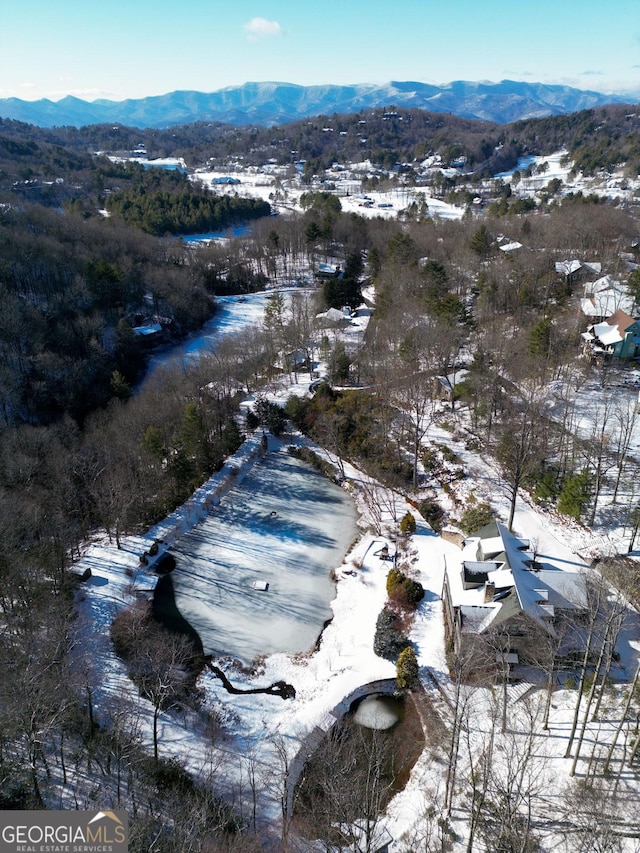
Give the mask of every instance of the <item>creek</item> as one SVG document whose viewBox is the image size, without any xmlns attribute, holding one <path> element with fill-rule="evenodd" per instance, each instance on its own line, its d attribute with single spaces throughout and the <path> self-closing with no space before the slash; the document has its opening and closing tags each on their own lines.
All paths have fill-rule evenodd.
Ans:
<svg viewBox="0 0 640 853">
<path fill-rule="evenodd" d="M 239 332 L 254 325 L 262 320 L 269 295 L 266 291 L 238 296 L 223 296 L 215 298 L 217 307 L 215 313 L 200 330 L 177 343 L 155 351 L 149 359 L 146 374 L 139 387 L 141 389 L 148 383 L 156 371 L 173 363 L 178 364 L 196 359 L 202 354 L 214 349 L 219 339 L 225 335 Z"/>
</svg>

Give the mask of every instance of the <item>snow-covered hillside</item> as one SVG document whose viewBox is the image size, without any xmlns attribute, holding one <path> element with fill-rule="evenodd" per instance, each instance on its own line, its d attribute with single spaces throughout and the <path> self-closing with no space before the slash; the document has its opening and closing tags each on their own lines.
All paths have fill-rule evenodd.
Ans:
<svg viewBox="0 0 640 853">
<path fill-rule="evenodd" d="M 420 666 L 428 744 L 401 793 L 394 797 L 380 822 L 394 852 L 420 850 L 439 819 L 458 839 L 453 850 L 464 850 L 469 821 L 463 808 L 444 808 L 445 746 L 428 738 L 436 720 L 443 731 L 450 731 L 457 690 L 447 667 L 441 595 L 445 561 L 460 559 L 457 546 L 436 535 L 401 496 L 384 490 L 348 464 L 343 489 L 353 498 L 359 514 L 361 535 L 335 569 L 336 593 L 331 608 L 334 617 L 324 630 L 318 647 L 308 654 L 269 654 L 251 668 L 228 660 L 219 661 L 231 683 L 238 688 L 264 687 L 282 680 L 295 688 L 294 700 L 263 694 L 229 694 L 211 672 L 202 676 L 206 710 L 221 719 L 224 736 L 212 744 L 196 716 L 164 712 L 160 716 L 161 755 L 178 757 L 195 776 L 206 777 L 215 765 L 236 808 L 251 814 L 251 792 L 245 783 L 250 771 L 258 777 L 257 831 L 266 839 L 280 837 L 282 815 L 280 798 L 287 763 L 292 785 L 313 732 L 327 729 L 344 709 L 344 699 L 370 682 L 395 678 L 395 665 L 373 654 L 375 621 L 386 599 L 387 562 L 380 559 L 381 548 L 400 549 L 399 557 L 426 589 L 411 631 Z M 139 557 L 155 540 L 178 547 L 219 506 L 224 508 L 228 524 L 233 524 L 233 505 L 260 459 L 259 434 L 247 440 L 235 458 L 198 491 L 188 503 L 143 537 L 127 537 L 120 550 L 107 541 L 93 543 L 75 569 L 91 568 L 92 578 L 83 586 L 79 603 L 84 634 L 101 666 L 94 669 L 97 714 L 106 721 L 111 706 L 126 701 L 146 743 L 151 744 L 152 707 L 137 695 L 109 641 L 108 629 L 115 611 L 131 604 L 156 582 L 152 566 L 140 566 Z M 526 684 L 509 686 L 506 731 L 499 731 L 500 699 L 490 688 L 470 687 L 465 695 L 465 735 L 454 802 L 462 806 L 470 795 L 469 771 L 491 741 L 493 774 L 507 779 L 515 756 L 527 761 L 520 790 L 529 797 L 536 824 L 549 849 L 574 851 L 565 831 L 572 759 L 563 757 L 575 704 L 575 689 L 559 681 L 553 696 L 548 729 L 541 728 L 544 692 Z M 535 541 L 539 554 L 549 554 L 575 568 L 586 565 L 577 553 L 584 545 L 585 532 L 532 505 L 522 496 L 516 505 L 515 530 Z M 464 446 L 464 413 L 460 413 L 456 435 L 434 422 L 428 440 L 449 443 L 463 460 L 466 475 L 463 488 L 477 500 L 488 499 L 503 519 L 508 513 L 508 493 L 497 469 L 484 456 Z M 600 718 L 586 723 L 587 748 L 577 766 L 577 779 L 583 778 L 594 760 L 600 760 L 615 736 L 617 714 L 624 699 L 624 683 L 612 685 Z M 637 807 L 639 786 L 635 772 L 621 767 L 624 737 L 619 737 L 614 770 L 621 770 L 615 801 L 620 822 L 631 831 L 640 831 Z M 625 629 L 625 653 L 617 667 L 618 678 L 631 680 L 640 648 L 638 614 L 629 612 Z M 235 542 L 237 562 L 252 562 L 260 548 L 260 530 L 253 531 L 240 520 L 244 535 Z M 268 396 L 281 402 L 290 393 L 306 394 L 311 378 L 307 373 L 295 387 L 286 380 Z M 405 540 L 398 539 L 398 520 L 407 510 L 417 515 L 417 531 Z M 60 803 L 70 803 L 74 787 L 82 783 L 71 774 L 59 790 Z M 636 851 L 635 839 L 615 837 L 620 850 Z M 246 612 L 238 611 L 235 618 L 251 626 L 252 614 L 248 598 Z M 217 545 L 210 541 L 208 559 L 217 560 Z M 270 452 L 285 452 L 272 437 Z M 109 792 L 104 792 L 102 806 L 109 805 Z M 216 604 L 224 608 L 224 596 Z"/>
</svg>

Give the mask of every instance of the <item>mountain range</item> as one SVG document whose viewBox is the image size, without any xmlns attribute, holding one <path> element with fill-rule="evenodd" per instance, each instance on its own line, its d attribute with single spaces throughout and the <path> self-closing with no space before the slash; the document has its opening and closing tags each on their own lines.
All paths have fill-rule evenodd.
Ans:
<svg viewBox="0 0 640 853">
<path fill-rule="evenodd" d="M 631 96 L 609 95 L 562 86 L 504 80 L 499 83 L 456 81 L 443 86 L 414 82 L 392 82 L 382 85 L 365 84 L 304 86 L 287 83 L 270 82 L 252 83 L 225 88 L 208 94 L 194 91 L 177 91 L 163 95 L 121 101 L 99 100 L 88 102 L 69 95 L 56 103 L 50 100 L 26 101 L 16 98 L 0 99 L 0 116 L 43 127 L 70 126 L 110 123 L 142 128 L 163 128 L 200 121 L 221 122 L 237 125 L 276 125 L 315 115 L 356 112 L 362 109 L 403 107 L 450 113 L 463 117 L 506 123 L 520 120 L 568 113 L 612 103 L 626 103 L 632 100 Z"/>
</svg>

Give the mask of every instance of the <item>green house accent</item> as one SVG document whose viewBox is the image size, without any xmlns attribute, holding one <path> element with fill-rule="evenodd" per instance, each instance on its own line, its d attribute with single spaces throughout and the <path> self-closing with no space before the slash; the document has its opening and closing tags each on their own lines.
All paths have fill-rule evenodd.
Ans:
<svg viewBox="0 0 640 853">
<path fill-rule="evenodd" d="M 622 310 L 617 310 L 602 323 L 595 324 L 592 328 L 592 332 L 595 339 L 600 345 L 606 354 L 621 359 L 630 359 L 636 357 L 640 352 L 640 320 L 636 320 Z"/>
</svg>

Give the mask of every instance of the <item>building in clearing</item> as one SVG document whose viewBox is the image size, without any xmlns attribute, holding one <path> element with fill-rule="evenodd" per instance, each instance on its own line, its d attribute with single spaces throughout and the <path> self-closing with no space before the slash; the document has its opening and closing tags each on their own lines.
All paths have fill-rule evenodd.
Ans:
<svg viewBox="0 0 640 853">
<path fill-rule="evenodd" d="M 580 301 L 582 313 L 593 323 L 600 323 L 620 309 L 628 314 L 634 310 L 634 300 L 625 283 L 613 279 L 608 274 L 592 282 L 586 282 L 584 290 L 584 295 Z"/>
<path fill-rule="evenodd" d="M 448 648 L 457 655 L 477 652 L 478 666 L 492 670 L 506 663 L 510 669 L 519 664 L 541 665 L 550 648 L 566 656 L 572 656 L 583 647 L 581 626 L 588 611 L 587 585 L 584 571 L 566 571 L 552 555 L 537 555 L 528 541 L 515 536 L 497 519 L 463 541 L 458 562 L 447 559 L 442 595 L 446 636 Z"/>
<path fill-rule="evenodd" d="M 593 325 L 582 335 L 584 352 L 593 357 L 602 357 L 626 359 L 636 358 L 640 352 L 640 320 L 635 319 L 619 308 L 602 322 Z"/>
<path fill-rule="evenodd" d="M 577 259 L 555 262 L 555 269 L 558 274 L 562 275 L 569 286 L 572 286 L 579 282 L 584 280 L 594 274 L 601 275 L 601 263 L 597 262 L 583 262 Z"/>
</svg>

